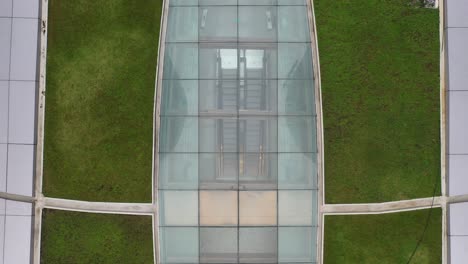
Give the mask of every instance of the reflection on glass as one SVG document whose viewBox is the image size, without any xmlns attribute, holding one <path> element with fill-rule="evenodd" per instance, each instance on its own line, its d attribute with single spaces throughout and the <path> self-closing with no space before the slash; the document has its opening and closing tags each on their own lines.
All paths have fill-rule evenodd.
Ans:
<svg viewBox="0 0 468 264">
<path fill-rule="evenodd" d="M 239 191 L 239 201 L 240 205 L 239 210 L 239 219 L 240 225 L 256 226 L 269 225 L 276 225 L 277 221 L 277 212 L 276 208 L 277 202 L 277 191 Z"/>
<path fill-rule="evenodd" d="M 161 103 L 162 103 L 161 112 L 162 115 L 198 115 L 198 84 L 197 80 L 167 80 L 163 82 L 162 98 Z"/>
<path fill-rule="evenodd" d="M 303 80 L 279 80 L 278 97 L 278 111 L 280 115 L 315 115 L 315 95 L 314 84 L 313 80 L 309 79 Z"/>
<path fill-rule="evenodd" d="M 199 197 L 200 201 L 200 225 L 206 226 L 223 225 L 221 226 L 237 225 L 238 221 L 238 195 L 237 191 L 200 191 Z"/>
<path fill-rule="evenodd" d="M 221 5 L 219 6 L 228 5 L 237 5 L 237 0 L 199 0 L 199 2 L 201 6 L 206 5 Z"/>
<path fill-rule="evenodd" d="M 199 259 L 199 246 L 198 227 L 160 227 L 160 242 L 161 240 L 160 249 L 160 257 L 162 263 L 198 263 Z"/>
<path fill-rule="evenodd" d="M 200 118 L 199 124 L 200 128 L 200 152 L 237 152 L 237 120 L 234 118 L 227 118 L 223 119 L 219 118 Z"/>
<path fill-rule="evenodd" d="M 199 9 L 199 40 L 209 42 L 214 41 L 218 42 L 233 41 L 237 40 L 237 6 L 201 6 Z M 226 0 L 210 0 L 213 2 L 219 3 L 222 1 L 228 1 Z M 201 0 L 201 4 L 207 4 L 208 0 Z"/>
<path fill-rule="evenodd" d="M 237 228 L 200 228 L 200 262 L 205 263 L 237 263 L 237 250 L 238 252 L 237 243 Z"/>
<path fill-rule="evenodd" d="M 278 233 L 279 239 L 279 244 L 278 261 L 281 262 L 291 263 L 298 262 L 304 263 L 305 262 L 312 262 L 316 261 L 316 229 L 312 227 L 279 227 Z"/>
<path fill-rule="evenodd" d="M 277 170 L 278 166 L 276 153 L 240 153 L 239 156 L 240 169 L 239 178 L 239 189 L 244 189 L 248 190 L 255 189 L 277 189 Z"/>
<path fill-rule="evenodd" d="M 199 74 L 199 79 L 211 79 L 218 80 L 220 87 L 224 87 L 224 81 L 238 79 L 238 52 L 236 43 L 200 43 Z M 230 89 L 230 86 L 226 87 Z"/>
<path fill-rule="evenodd" d="M 198 226 L 198 191 L 159 191 L 160 207 L 160 224 L 164 226 Z"/>
<path fill-rule="evenodd" d="M 278 43 L 278 78 L 283 79 L 312 79 L 312 59 L 310 43 Z"/>
<path fill-rule="evenodd" d="M 184 154 L 186 153 L 160 153 L 159 158 L 160 164 L 158 180 L 159 178 L 159 189 L 198 189 L 198 154 L 196 153 Z"/>
<path fill-rule="evenodd" d="M 174 43 L 167 43 L 165 46 L 165 51 L 164 62 L 163 69 L 164 67 L 163 78 L 166 79 L 198 79 L 198 44 Z"/>
<path fill-rule="evenodd" d="M 201 114 L 218 113 L 218 114 L 225 113 L 237 114 L 238 96 L 238 80 L 225 80 L 221 81 L 217 80 L 199 80 L 200 88 L 199 93 L 200 101 L 199 106 Z"/>
<path fill-rule="evenodd" d="M 198 29 L 197 25 L 198 19 L 198 7 L 173 7 L 169 9 L 168 19 L 167 34 L 167 42 L 182 42 L 186 41 L 197 42 L 198 40 Z"/>
<path fill-rule="evenodd" d="M 278 100 L 277 95 L 277 80 L 264 80 L 249 79 L 240 82 L 239 93 L 239 114 L 242 115 L 252 114 L 263 115 L 275 115 L 277 111 Z"/>
<path fill-rule="evenodd" d="M 278 50 L 277 43 L 239 43 L 239 74 L 240 84 L 243 85 L 243 82 L 248 79 L 261 80 L 266 81 L 270 79 L 276 79 L 278 75 Z"/>
<path fill-rule="evenodd" d="M 309 33 L 307 13 L 307 9 L 302 6 L 280 6 L 278 9 L 279 22 L 278 20 L 279 27 L 278 30 L 278 38 L 280 42 L 310 42 L 310 37 Z"/>
<path fill-rule="evenodd" d="M 256 118 L 253 117 L 239 120 L 239 130 L 240 152 L 252 152 L 256 153 L 258 152 L 262 153 L 267 152 L 277 152 L 277 138 L 278 140 L 277 131 L 278 127 L 277 117 L 266 118 L 260 117 Z"/>
<path fill-rule="evenodd" d="M 277 5 L 278 1 L 279 0 L 240 0 L 238 1 L 239 5 L 268 5 L 272 6 Z"/>
<path fill-rule="evenodd" d="M 315 117 L 278 117 L 278 148 L 279 152 L 316 152 L 316 138 L 315 121 Z"/>
<path fill-rule="evenodd" d="M 198 6 L 198 0 L 170 0 L 169 3 L 172 9 L 172 6 Z"/>
<path fill-rule="evenodd" d="M 313 217 L 312 218 L 314 204 L 317 202 L 314 196 L 315 191 L 309 190 L 291 190 L 293 191 L 280 190 L 278 194 L 279 203 L 278 204 L 279 208 L 278 217 L 279 225 L 295 225 L 299 226 L 312 225 Z"/>
<path fill-rule="evenodd" d="M 275 6 L 239 6 L 239 41 L 254 42 L 277 42 L 277 10 Z"/>
<path fill-rule="evenodd" d="M 216 153 L 200 153 L 199 158 L 200 156 L 200 189 L 237 189 L 238 181 L 238 168 L 239 162 L 237 153 L 225 153 L 220 152 Z"/>
<path fill-rule="evenodd" d="M 161 117 L 160 146 L 160 152 L 198 152 L 198 121 L 196 117 Z"/>
<path fill-rule="evenodd" d="M 315 153 L 279 153 L 278 156 L 278 189 L 313 189 L 317 188 L 317 164 L 316 160 L 317 154 Z"/>
<path fill-rule="evenodd" d="M 239 230 L 239 263 L 277 263 L 277 227 L 262 227 L 242 228 L 242 226 Z"/>
</svg>

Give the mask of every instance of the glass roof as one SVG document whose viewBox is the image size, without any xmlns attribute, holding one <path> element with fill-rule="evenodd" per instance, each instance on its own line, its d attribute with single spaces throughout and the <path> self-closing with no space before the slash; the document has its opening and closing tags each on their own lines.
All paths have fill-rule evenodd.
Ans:
<svg viewBox="0 0 468 264">
<path fill-rule="evenodd" d="M 299 0 L 170 0 L 169 5 L 164 53 L 158 159 L 159 231 L 160 263 L 316 263 L 317 193 L 317 160 L 315 96 L 307 2 Z"/>
</svg>

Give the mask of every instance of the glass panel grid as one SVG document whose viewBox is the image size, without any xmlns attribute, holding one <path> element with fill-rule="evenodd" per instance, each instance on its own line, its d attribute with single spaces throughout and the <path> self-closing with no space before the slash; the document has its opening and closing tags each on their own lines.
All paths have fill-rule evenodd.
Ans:
<svg viewBox="0 0 468 264">
<path fill-rule="evenodd" d="M 315 111 L 311 48 L 305 0 L 170 0 L 163 81 L 159 159 L 160 163 L 158 184 L 161 224 L 161 263 L 313 263 L 315 259 L 315 237 L 317 206 L 317 149 L 315 141 Z M 189 239 L 186 243 L 176 244 L 183 234 Z M 288 245 L 300 245 L 292 249 Z"/>
</svg>

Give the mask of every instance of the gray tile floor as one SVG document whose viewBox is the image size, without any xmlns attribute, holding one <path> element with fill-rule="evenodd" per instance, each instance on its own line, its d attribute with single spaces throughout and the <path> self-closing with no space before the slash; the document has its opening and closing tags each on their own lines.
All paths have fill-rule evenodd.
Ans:
<svg viewBox="0 0 468 264">
<path fill-rule="evenodd" d="M 468 76 L 467 72 L 468 66 L 468 0 L 445 0 L 446 6 L 446 28 L 444 29 L 447 37 L 448 93 L 448 195 L 455 195 L 468 194 L 468 109 Z M 467 224 L 468 214 L 468 203 L 461 203 L 449 205 L 449 263 L 454 264 L 465 263 L 468 258 L 468 228 Z"/>
<path fill-rule="evenodd" d="M 38 84 L 39 18 L 40 0 L 0 0 L 0 191 L 30 196 L 33 195 L 34 164 L 36 113 L 36 96 Z M 30 263 L 33 219 L 32 215 L 33 209 L 32 204 L 0 199 L 0 264 L 23 264 Z"/>
</svg>

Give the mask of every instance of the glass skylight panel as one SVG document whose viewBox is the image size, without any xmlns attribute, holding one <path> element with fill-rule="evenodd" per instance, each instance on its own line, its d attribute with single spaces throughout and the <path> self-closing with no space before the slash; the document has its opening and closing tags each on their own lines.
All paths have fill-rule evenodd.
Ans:
<svg viewBox="0 0 468 264">
<path fill-rule="evenodd" d="M 170 0 L 161 93 L 158 164 L 157 170 L 158 186 L 160 259 L 162 263 L 303 263 L 314 263 L 316 254 L 317 203 L 317 159 L 315 95 L 311 43 L 308 19 L 308 9 L 304 0 Z"/>
<path fill-rule="evenodd" d="M 317 189 L 317 153 L 278 153 L 278 189 Z"/>
<path fill-rule="evenodd" d="M 302 6 L 279 6 L 278 9 L 278 40 L 281 42 L 310 42 L 309 29 L 308 19 L 307 14 L 307 9 Z"/>
<path fill-rule="evenodd" d="M 237 263 L 238 255 L 238 245 L 237 240 L 238 232 L 237 228 L 225 228 L 227 227 L 220 228 L 215 227 L 211 228 L 200 228 L 200 263 Z"/>
<path fill-rule="evenodd" d="M 198 191 L 172 191 L 164 190 L 159 193 L 160 207 L 162 208 L 160 216 L 160 224 L 164 226 L 198 226 Z"/>
<path fill-rule="evenodd" d="M 199 166 L 198 159 L 199 153 L 159 153 L 159 189 L 198 189 L 198 164 Z"/>
<path fill-rule="evenodd" d="M 166 79 L 198 79 L 198 44 L 190 43 L 166 43 L 165 49 L 163 78 Z"/>
<path fill-rule="evenodd" d="M 312 60 L 311 48 L 310 43 L 278 43 L 278 78 L 283 79 L 312 79 Z"/>
<path fill-rule="evenodd" d="M 239 41 L 260 42 L 277 42 L 277 10 L 276 6 L 239 6 Z"/>
<path fill-rule="evenodd" d="M 173 7 L 169 9 L 168 19 L 167 34 L 166 42 L 198 42 L 198 15 L 199 11 L 197 6 L 190 7 L 186 6 L 187 7 Z"/>
<path fill-rule="evenodd" d="M 163 84 L 161 114 L 166 116 L 171 115 L 198 115 L 198 80 L 166 80 Z"/>
<path fill-rule="evenodd" d="M 198 121 L 196 117 L 161 117 L 161 129 L 160 133 L 161 137 L 160 152 L 191 152 L 195 153 L 198 152 Z"/>
<path fill-rule="evenodd" d="M 200 185 L 200 189 L 218 189 L 233 190 L 238 188 L 238 179 L 239 171 L 238 173 L 239 162 L 237 153 L 224 153 L 219 152 L 215 153 L 199 153 Z"/>
</svg>

